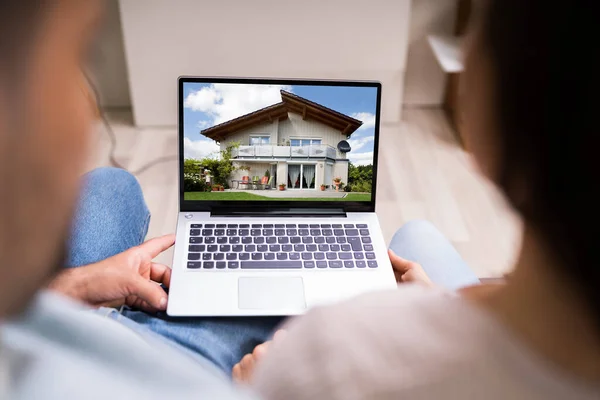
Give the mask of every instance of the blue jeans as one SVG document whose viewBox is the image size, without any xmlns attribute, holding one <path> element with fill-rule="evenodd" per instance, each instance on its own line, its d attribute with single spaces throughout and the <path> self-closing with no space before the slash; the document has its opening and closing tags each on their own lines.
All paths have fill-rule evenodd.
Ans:
<svg viewBox="0 0 600 400">
<path fill-rule="evenodd" d="M 147 233 L 150 217 L 141 189 L 136 179 L 126 171 L 113 168 L 100 168 L 86 174 L 80 202 L 73 227 L 68 263 L 68 267 L 76 267 L 93 263 L 110 257 L 142 243 Z M 235 363 L 258 344 L 268 340 L 282 319 L 277 317 L 201 318 L 170 318 L 164 313 L 151 314 L 126 308 L 119 315 L 113 312 L 107 314 L 142 333 L 151 331 L 208 360 L 229 375 Z M 451 289 L 478 282 L 476 277 L 447 240 L 429 222 L 414 221 L 407 224 L 397 232 L 392 241 L 391 247 L 398 255 L 421 263 L 433 281 Z"/>
</svg>

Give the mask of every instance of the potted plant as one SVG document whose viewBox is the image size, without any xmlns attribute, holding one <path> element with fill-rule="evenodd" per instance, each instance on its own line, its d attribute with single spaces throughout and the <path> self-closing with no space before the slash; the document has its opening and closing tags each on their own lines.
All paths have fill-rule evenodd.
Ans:
<svg viewBox="0 0 600 400">
<path fill-rule="evenodd" d="M 219 186 L 220 185 L 213 185 L 212 187 L 212 191 L 215 192 L 216 192 L 220 191 Z"/>
<path fill-rule="evenodd" d="M 286 186 L 287 185 L 282 183 L 278 185 L 280 191 L 284 191 L 286 187 Z"/>
<path fill-rule="evenodd" d="M 339 191 L 339 189 L 341 181 L 341 177 L 337 177 L 333 179 L 333 182 L 336 188 L 336 191 Z"/>
<path fill-rule="evenodd" d="M 225 190 L 224 186 L 220 185 L 219 186 L 219 191 L 221 191 L 221 192 Z"/>
<path fill-rule="evenodd" d="M 327 186 L 325 184 L 321 184 L 320 186 L 320 190 L 323 191 L 325 191 Z"/>
</svg>

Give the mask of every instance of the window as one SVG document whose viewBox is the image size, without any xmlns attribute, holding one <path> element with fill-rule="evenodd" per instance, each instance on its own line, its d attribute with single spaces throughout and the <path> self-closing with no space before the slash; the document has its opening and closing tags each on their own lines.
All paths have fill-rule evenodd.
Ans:
<svg viewBox="0 0 600 400">
<path fill-rule="evenodd" d="M 270 143 L 270 136 L 251 136 L 250 139 L 250 145 L 252 146 L 269 145 Z"/>
<path fill-rule="evenodd" d="M 290 143 L 292 147 L 293 146 L 302 146 L 319 145 L 323 142 L 321 139 L 291 139 Z"/>
</svg>

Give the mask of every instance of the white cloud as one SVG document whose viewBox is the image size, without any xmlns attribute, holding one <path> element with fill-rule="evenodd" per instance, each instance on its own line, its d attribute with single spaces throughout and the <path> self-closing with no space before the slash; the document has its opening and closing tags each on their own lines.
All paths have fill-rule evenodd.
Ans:
<svg viewBox="0 0 600 400">
<path fill-rule="evenodd" d="M 363 122 L 363 123 L 359 129 L 359 130 L 363 130 L 367 129 L 372 128 L 375 126 L 375 119 L 376 119 L 375 115 L 367 112 L 358 112 L 360 113 L 355 113 L 351 115 L 351 117 Z"/>
<path fill-rule="evenodd" d="M 194 159 L 201 159 L 207 157 L 218 157 L 219 152 L 220 148 L 215 141 L 206 139 L 202 139 L 194 141 L 186 137 L 184 139 L 184 158 L 187 159 L 191 158 Z"/>
<path fill-rule="evenodd" d="M 212 124 L 208 121 L 202 120 L 200 120 L 196 125 L 197 128 L 202 130 L 210 126 Z"/>
<path fill-rule="evenodd" d="M 291 91 L 291 87 L 282 85 L 227 84 L 214 84 L 191 93 L 186 98 L 184 102 L 184 107 L 196 111 L 202 112 L 208 114 L 212 119 L 210 125 L 216 125 L 258 110 L 265 107 L 281 102 L 280 90 Z"/>
<path fill-rule="evenodd" d="M 369 135 L 369 136 L 348 139 L 348 143 L 350 144 L 352 151 L 353 152 L 357 151 L 362 148 L 368 143 L 374 141 L 374 137 L 373 135 Z"/>
<path fill-rule="evenodd" d="M 357 153 L 348 153 L 348 157 L 350 160 L 354 165 L 368 165 L 373 163 L 373 158 L 374 154 L 371 150 L 371 152 Z"/>
</svg>

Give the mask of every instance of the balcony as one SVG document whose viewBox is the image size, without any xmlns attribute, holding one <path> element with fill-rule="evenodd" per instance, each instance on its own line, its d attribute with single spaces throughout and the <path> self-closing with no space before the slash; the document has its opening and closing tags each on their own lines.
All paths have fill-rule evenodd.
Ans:
<svg viewBox="0 0 600 400">
<path fill-rule="evenodd" d="M 331 146 L 325 145 L 295 146 L 280 146 L 258 145 L 256 146 L 240 146 L 232 151 L 232 157 L 236 159 L 270 158 L 282 159 L 307 158 L 322 158 L 337 159 L 337 152 L 335 148 Z"/>
</svg>

